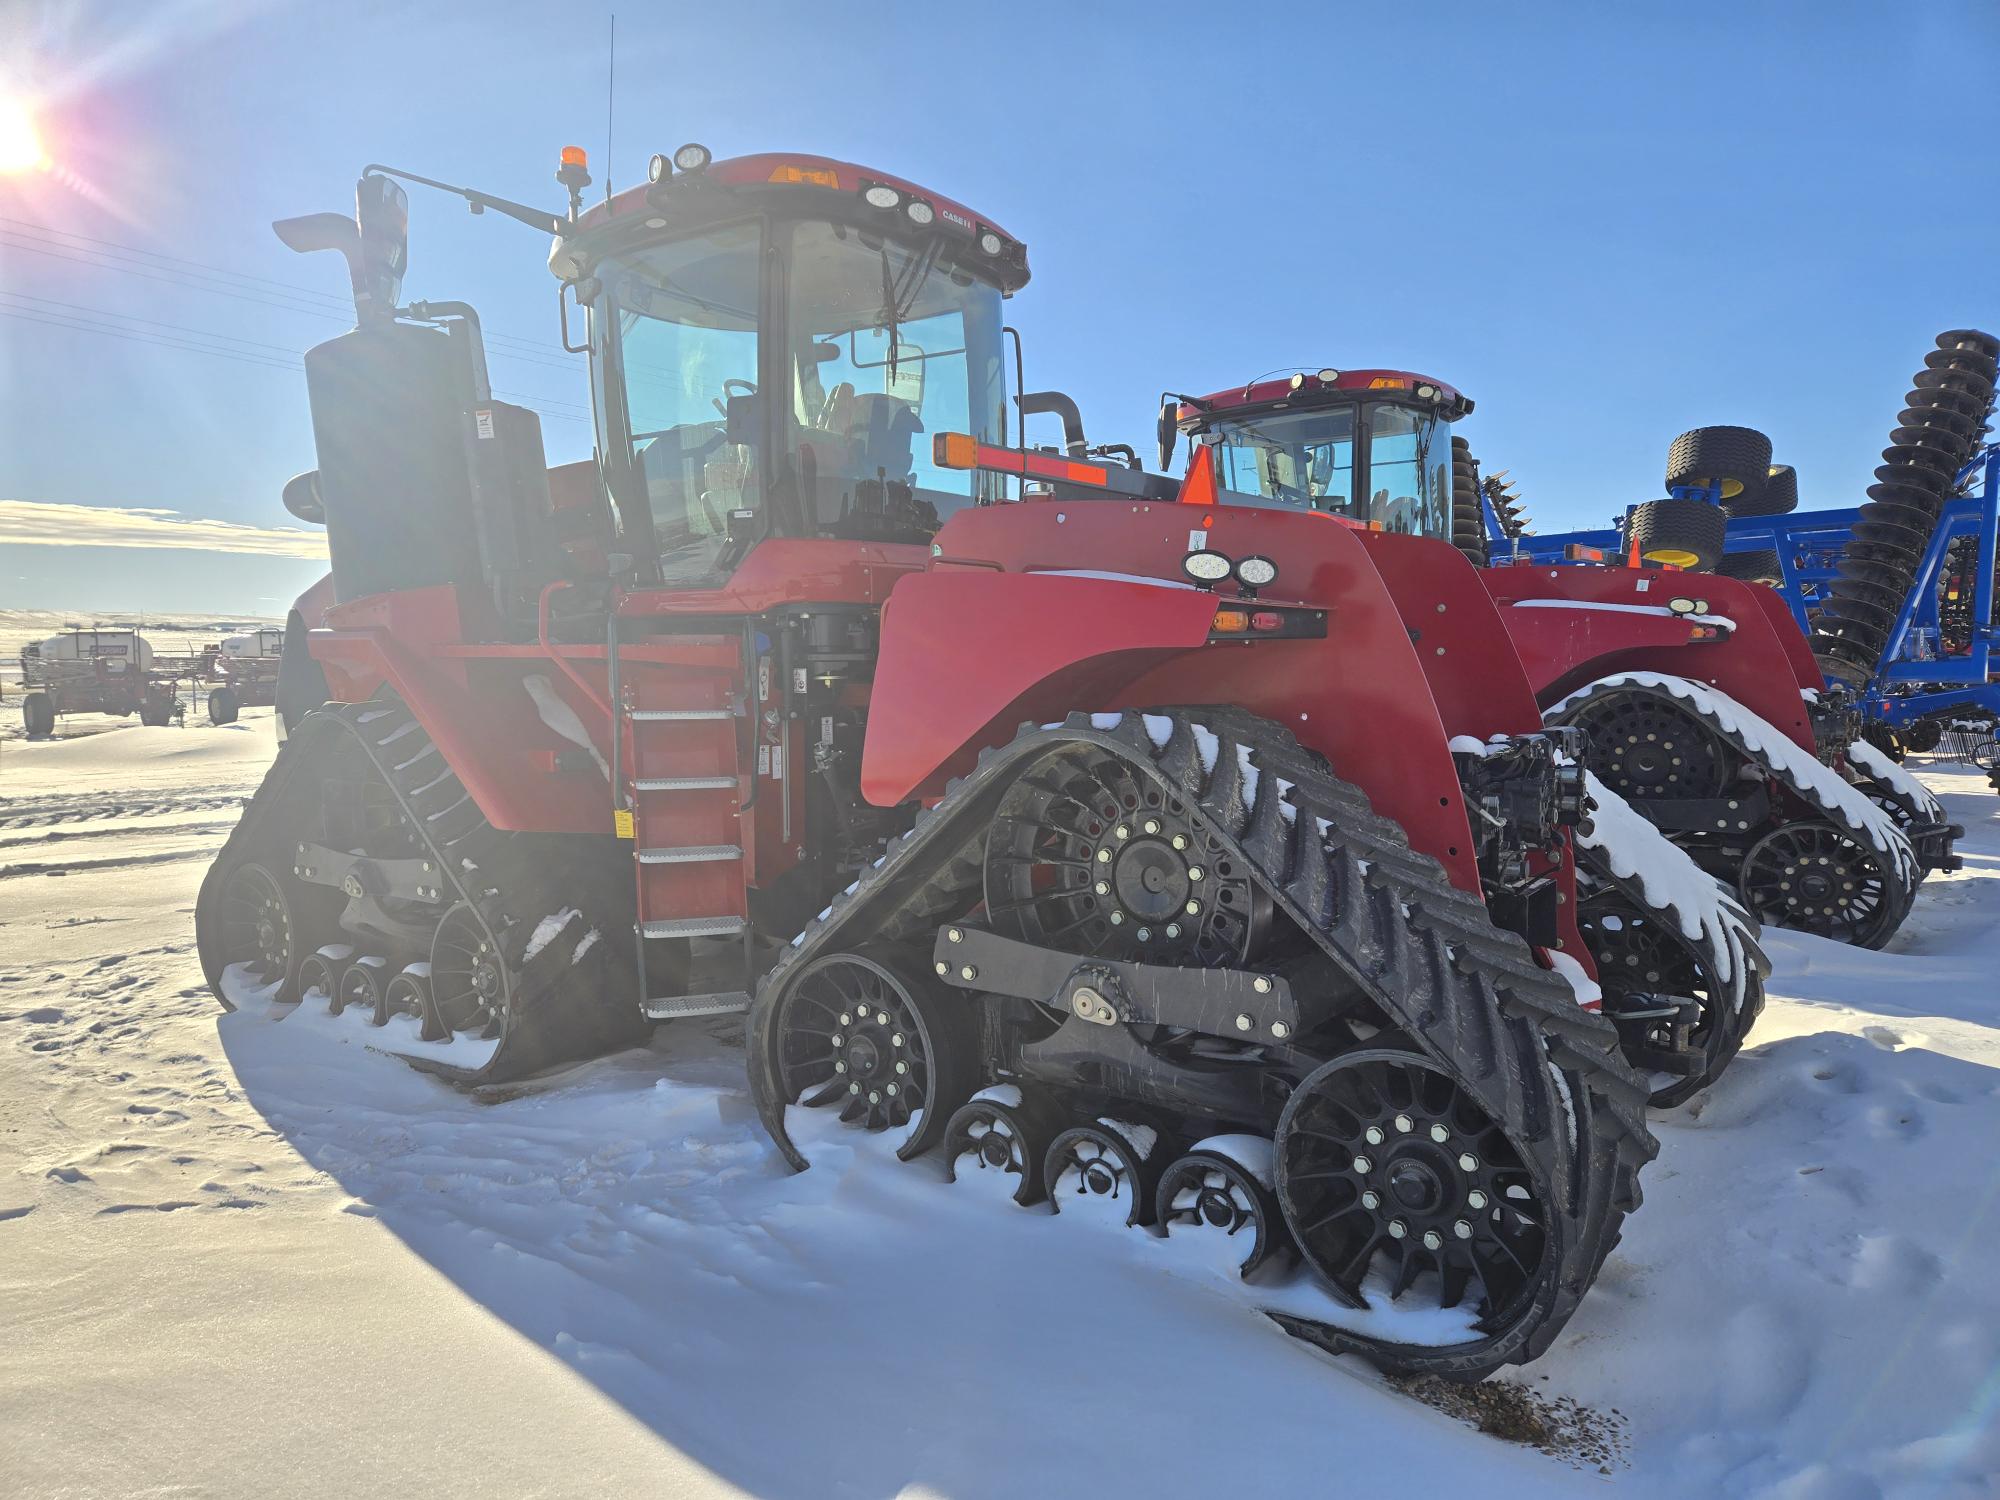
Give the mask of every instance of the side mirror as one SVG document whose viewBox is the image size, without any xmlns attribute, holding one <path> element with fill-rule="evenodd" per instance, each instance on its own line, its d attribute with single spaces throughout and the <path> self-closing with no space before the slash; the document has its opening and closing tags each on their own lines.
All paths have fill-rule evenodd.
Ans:
<svg viewBox="0 0 2000 1500">
<path fill-rule="evenodd" d="M 1177 420 L 1178 403 L 1171 398 L 1163 399 L 1159 412 L 1156 429 L 1158 445 L 1159 469 L 1163 473 L 1169 471 L 1178 438 Z"/>
<path fill-rule="evenodd" d="M 357 181 L 355 219 L 359 234 L 359 262 L 356 267 L 355 290 L 357 309 L 364 319 L 390 316 L 400 299 L 400 292 L 408 261 L 408 198 L 401 185 L 381 175 L 368 175 Z"/>
<path fill-rule="evenodd" d="M 282 502 L 288 512 L 300 520 L 313 524 L 324 525 L 326 520 L 319 485 L 318 470 L 298 474 L 284 485 L 281 495 Z"/>
<path fill-rule="evenodd" d="M 761 395 L 753 393 L 729 395 L 725 407 L 724 435 L 727 442 L 738 445 L 755 446 L 759 440 L 758 428 L 761 418 Z"/>
</svg>

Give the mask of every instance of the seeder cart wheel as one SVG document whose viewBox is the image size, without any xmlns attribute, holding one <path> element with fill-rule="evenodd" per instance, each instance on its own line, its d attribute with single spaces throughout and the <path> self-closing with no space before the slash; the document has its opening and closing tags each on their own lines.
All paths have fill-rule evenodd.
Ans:
<svg viewBox="0 0 2000 1500">
<path fill-rule="evenodd" d="M 25 696 L 22 701 L 22 713 L 25 732 L 30 739 L 47 738 L 53 734 L 56 717 L 53 700 L 46 692 L 34 692 Z"/>
<path fill-rule="evenodd" d="M 237 694 L 229 687 L 217 687 L 209 693 L 207 701 L 209 717 L 212 724 L 222 726 L 236 722 L 240 712 L 240 704 Z"/>
</svg>

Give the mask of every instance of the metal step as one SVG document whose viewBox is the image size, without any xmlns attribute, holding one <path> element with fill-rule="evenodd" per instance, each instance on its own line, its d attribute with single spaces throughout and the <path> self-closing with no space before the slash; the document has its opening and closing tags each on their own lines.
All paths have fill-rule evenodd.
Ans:
<svg viewBox="0 0 2000 1500">
<path fill-rule="evenodd" d="M 645 865 L 679 864 L 730 861 L 742 858 L 742 848 L 732 844 L 649 848 L 637 850 L 636 857 L 639 863 Z"/>
<path fill-rule="evenodd" d="M 752 1003 L 750 994 L 743 991 L 724 992 L 648 999 L 642 1005 L 642 1012 L 651 1020 L 667 1020 L 692 1017 L 739 1014 L 747 1011 Z"/>
<path fill-rule="evenodd" d="M 739 786 L 738 777 L 728 776 L 646 778 L 635 780 L 634 787 L 640 792 L 679 791 L 735 789 Z"/>
<path fill-rule="evenodd" d="M 692 709 L 688 710 L 636 710 L 628 712 L 627 718 L 633 722 L 722 721 L 738 717 L 731 709 Z"/>
<path fill-rule="evenodd" d="M 738 935 L 746 925 L 744 917 L 727 915 L 649 921 L 642 924 L 643 935 L 648 938 L 685 938 Z"/>
</svg>

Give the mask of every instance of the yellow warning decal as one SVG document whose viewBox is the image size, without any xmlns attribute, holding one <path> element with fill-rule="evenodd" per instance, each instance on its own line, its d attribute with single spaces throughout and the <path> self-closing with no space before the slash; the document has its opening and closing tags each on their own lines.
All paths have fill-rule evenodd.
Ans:
<svg viewBox="0 0 2000 1500">
<path fill-rule="evenodd" d="M 629 809 L 614 809 L 614 830 L 617 837 L 627 839 L 635 838 L 636 834 L 634 813 Z"/>
</svg>

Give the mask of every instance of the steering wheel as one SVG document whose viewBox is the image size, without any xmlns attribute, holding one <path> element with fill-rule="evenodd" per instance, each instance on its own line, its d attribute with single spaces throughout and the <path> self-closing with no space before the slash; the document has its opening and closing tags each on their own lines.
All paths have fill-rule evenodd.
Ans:
<svg viewBox="0 0 2000 1500">
<path fill-rule="evenodd" d="M 739 392 L 745 395 L 754 395 L 758 392 L 755 383 L 745 380 L 730 378 L 722 382 L 724 398 Z M 727 408 L 725 400 L 712 397 L 712 405 L 727 419 Z"/>
</svg>

